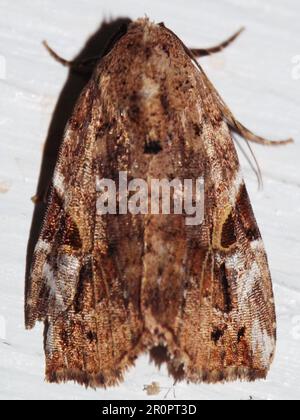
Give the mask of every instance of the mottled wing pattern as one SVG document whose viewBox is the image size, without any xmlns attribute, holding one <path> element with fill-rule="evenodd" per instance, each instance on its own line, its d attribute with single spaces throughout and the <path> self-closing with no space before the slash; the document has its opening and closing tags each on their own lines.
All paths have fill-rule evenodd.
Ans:
<svg viewBox="0 0 300 420">
<path fill-rule="evenodd" d="M 206 121 L 202 134 L 203 156 L 207 163 L 205 171 L 205 220 L 196 234 L 195 230 L 188 239 L 192 245 L 188 251 L 186 273 L 188 281 L 176 332 L 179 359 L 184 360 L 185 377 L 193 381 L 215 382 L 225 380 L 243 379 L 252 380 L 265 377 L 268 371 L 274 355 L 276 336 L 275 314 L 271 280 L 266 256 L 263 244 L 240 171 L 231 136 L 226 124 L 222 123 L 217 127 Z"/>
<path fill-rule="evenodd" d="M 252 380 L 266 377 L 274 356 L 276 343 L 276 318 L 271 278 L 263 242 L 253 212 L 241 172 L 238 159 L 226 118 L 227 110 L 199 65 L 200 77 L 198 81 L 201 100 L 201 107 L 208 118 L 204 118 L 201 141 L 203 159 L 206 163 L 204 172 L 205 184 L 205 203 L 204 222 L 200 228 L 199 236 L 194 240 L 194 249 L 187 259 L 195 262 L 191 264 L 192 281 L 193 287 L 188 288 L 183 306 L 182 325 L 178 333 L 186 347 L 190 349 L 192 357 L 188 356 L 185 369 L 187 377 L 194 381 L 214 382 L 237 379 Z M 198 265 L 200 269 L 196 283 L 193 270 L 199 257 Z M 200 293 L 200 309 L 194 314 L 196 298 Z M 193 333 L 198 333 L 201 339 L 193 342 Z"/>
<path fill-rule="evenodd" d="M 146 323 L 154 338 L 154 344 L 167 347 L 166 359 L 170 372 L 178 379 L 182 378 L 195 382 L 214 382 L 239 379 L 250 380 L 265 378 L 274 355 L 276 336 L 275 313 L 271 280 L 265 251 L 241 173 L 237 156 L 230 131 L 216 102 L 200 73 L 195 72 L 190 87 L 191 104 L 182 113 L 181 118 L 172 120 L 176 126 L 172 140 L 172 148 L 179 151 L 180 161 L 173 162 L 173 171 L 188 178 L 204 177 L 205 187 L 205 201 L 204 222 L 198 226 L 186 226 L 182 217 L 174 215 L 167 220 L 150 214 L 145 227 L 145 241 L 147 245 L 144 258 L 144 272 L 142 300 Z M 162 168 L 170 169 L 170 156 L 162 152 L 153 159 L 148 174 L 161 175 Z M 177 90 L 176 95 L 169 94 L 167 100 L 170 107 L 178 100 L 180 94 Z M 169 78 L 174 77 L 169 69 Z M 187 75 L 193 70 L 187 69 Z"/>
<path fill-rule="evenodd" d="M 142 93 L 147 87 L 147 102 L 140 105 L 151 124 L 152 139 L 160 139 L 160 151 L 149 159 L 147 174 L 148 178 L 188 179 L 205 178 L 205 201 L 204 222 L 197 226 L 186 226 L 184 217 L 180 215 L 163 216 L 151 215 L 146 216 L 144 235 L 145 251 L 143 260 L 144 270 L 141 293 L 142 310 L 146 327 L 151 333 L 153 347 L 151 353 L 156 362 L 163 360 L 168 362 L 170 372 L 176 377 L 194 381 L 214 382 L 239 379 L 252 380 L 265 377 L 274 355 L 276 338 L 275 313 L 271 280 L 265 251 L 241 173 L 233 141 L 219 98 L 212 89 L 200 67 L 196 68 L 187 55 L 187 50 L 170 31 L 162 27 L 159 33 L 161 47 L 155 45 L 158 28 L 153 26 L 145 32 L 147 49 L 152 52 L 143 71 L 144 79 Z M 158 130 L 155 115 L 160 115 Z"/>
<path fill-rule="evenodd" d="M 110 147 L 110 121 L 102 101 L 102 95 L 98 88 L 98 82 L 101 72 L 101 65 L 82 95 L 67 128 L 53 180 L 53 186 L 48 209 L 41 234 L 35 250 L 29 287 L 26 299 L 26 324 L 28 328 L 33 327 L 36 320 L 44 320 L 45 326 L 46 376 L 49 381 L 57 382 L 72 379 L 89 386 L 103 386 L 115 384 L 122 379 L 123 370 L 131 364 L 141 350 L 140 338 L 142 329 L 142 323 L 139 305 L 139 283 L 141 276 L 131 274 L 139 272 L 143 244 L 134 240 L 141 235 L 138 221 L 133 227 L 129 215 L 117 220 L 114 216 L 105 219 L 97 214 L 97 180 L 114 169 L 110 165 L 105 150 Z"/>
<path fill-rule="evenodd" d="M 124 371 L 142 351 L 150 350 L 152 358 L 158 363 L 165 361 L 174 377 L 195 381 L 215 382 L 240 378 L 250 380 L 265 377 L 274 353 L 275 339 L 275 317 L 272 289 L 266 256 L 239 167 L 238 159 L 222 108 L 203 74 L 194 64 L 180 41 L 164 27 L 143 19 L 131 24 L 127 32 L 97 67 L 92 79 L 83 93 L 68 125 L 54 176 L 51 199 L 41 235 L 36 247 L 26 302 L 26 327 L 33 327 L 37 319 L 45 322 L 46 377 L 51 381 L 75 380 L 90 386 L 114 385 L 122 379 Z M 129 179 L 194 179 L 203 176 L 205 183 L 205 202 L 204 223 L 187 227 L 185 215 L 126 214 L 102 215 L 98 212 L 99 179 L 108 178 L 118 182 L 119 171 L 126 171 Z"/>
</svg>

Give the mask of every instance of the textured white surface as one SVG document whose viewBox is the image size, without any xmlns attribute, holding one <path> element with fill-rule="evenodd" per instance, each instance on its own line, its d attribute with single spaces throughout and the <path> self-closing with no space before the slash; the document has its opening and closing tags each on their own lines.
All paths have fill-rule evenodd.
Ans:
<svg viewBox="0 0 300 420">
<path fill-rule="evenodd" d="M 65 57 L 74 57 L 104 18 L 130 17 L 137 18 L 146 14 L 154 20 L 163 21 L 190 46 L 208 46 L 222 40 L 243 24 L 248 29 L 235 44 L 218 55 L 202 60 L 202 64 L 208 75 L 238 118 L 252 130 L 267 137 L 282 138 L 293 136 L 297 143 L 288 147 L 275 149 L 256 146 L 254 150 L 263 172 L 264 189 L 258 192 L 256 178 L 243 159 L 243 169 L 258 222 L 267 248 L 274 284 L 278 318 L 278 345 L 276 359 L 267 381 L 218 385 L 189 385 L 182 383 L 176 385 L 176 398 L 181 399 L 250 399 L 300 399 L 300 235 L 300 77 L 300 2 L 296 0 L 228 0 L 152 1 L 58 0 L 0 0 L 0 267 L 0 399 L 128 399 L 147 398 L 142 386 L 157 380 L 162 387 L 170 387 L 172 382 L 164 370 L 159 371 L 149 363 L 147 355 L 141 358 L 134 369 L 129 371 L 123 384 L 115 389 L 91 391 L 74 384 L 50 385 L 43 382 L 44 357 L 42 347 L 42 326 L 26 333 L 23 318 L 23 297 L 26 250 L 33 210 L 31 199 L 36 190 L 44 143 L 55 105 L 67 76 L 67 70 L 51 59 L 40 43 L 44 38 Z M 165 390 L 159 396 L 164 397 Z"/>
</svg>

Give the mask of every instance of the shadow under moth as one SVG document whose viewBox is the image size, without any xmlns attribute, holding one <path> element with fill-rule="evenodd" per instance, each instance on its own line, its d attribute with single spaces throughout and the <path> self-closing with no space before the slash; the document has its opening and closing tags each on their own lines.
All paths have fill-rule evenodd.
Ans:
<svg viewBox="0 0 300 420">
<path fill-rule="evenodd" d="M 250 204 L 233 141 L 233 131 L 246 140 L 266 145 L 287 143 L 292 140 L 273 142 L 254 135 L 236 120 L 203 71 L 196 58 L 217 52 L 233 41 L 238 34 L 218 46 L 208 49 L 189 49 L 163 24 L 154 24 L 145 18 L 132 22 L 115 37 L 108 50 L 95 64 L 91 79 L 82 93 L 67 126 L 53 178 L 47 213 L 35 250 L 26 297 L 26 326 L 31 329 L 37 320 L 45 323 L 44 342 L 46 361 L 46 379 L 51 382 L 73 380 L 91 387 L 116 385 L 123 380 L 124 373 L 142 352 L 148 352 L 156 364 L 166 363 L 170 374 L 177 380 L 212 383 L 239 379 L 252 381 L 258 378 L 265 378 L 274 355 L 276 336 L 276 323 L 271 279 L 262 239 Z M 185 225 L 185 214 L 103 214 L 98 211 L 97 202 L 101 193 L 97 187 L 97 179 L 108 178 L 117 181 L 120 171 L 127 173 L 130 179 L 204 179 L 204 216 L 201 224 L 192 226 Z M 75 70 L 86 64 L 65 61 L 50 50 L 52 55 Z"/>
</svg>

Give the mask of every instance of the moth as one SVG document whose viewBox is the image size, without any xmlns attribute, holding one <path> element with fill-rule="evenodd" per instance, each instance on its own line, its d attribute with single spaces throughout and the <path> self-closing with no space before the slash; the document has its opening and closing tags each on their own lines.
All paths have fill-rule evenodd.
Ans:
<svg viewBox="0 0 300 420">
<path fill-rule="evenodd" d="M 285 144 L 292 140 L 273 142 L 255 135 L 236 120 L 207 77 L 196 58 L 217 52 L 232 42 L 238 34 L 218 46 L 208 49 L 189 49 L 164 23 L 156 24 L 145 18 L 132 22 L 117 35 L 104 55 L 95 63 L 92 77 L 81 95 L 66 129 L 53 179 L 48 208 L 41 233 L 35 249 L 25 306 L 26 328 L 32 328 L 38 320 L 44 322 L 44 341 L 46 360 L 46 379 L 51 382 L 73 380 L 90 387 L 117 385 L 141 353 L 148 352 L 156 364 L 166 363 L 170 374 L 177 380 L 213 383 L 240 379 L 250 381 L 266 377 L 274 356 L 276 337 L 276 322 L 272 287 L 266 254 L 245 186 L 233 140 L 233 133 L 237 133 L 246 140 L 264 145 Z M 185 214 L 99 214 L 96 208 L 100 193 L 96 181 L 105 177 L 116 181 L 121 170 L 132 179 L 195 179 L 201 176 L 204 180 L 204 217 L 201 224 L 194 226 L 185 225 Z M 80 68 L 81 63 L 70 62 L 71 68 Z"/>
</svg>

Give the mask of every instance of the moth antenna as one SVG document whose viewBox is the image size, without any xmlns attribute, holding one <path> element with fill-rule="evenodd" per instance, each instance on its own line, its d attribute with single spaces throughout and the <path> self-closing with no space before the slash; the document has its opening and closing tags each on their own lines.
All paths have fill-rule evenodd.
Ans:
<svg viewBox="0 0 300 420">
<path fill-rule="evenodd" d="M 60 56 L 51 48 L 47 42 L 48 41 L 43 41 L 43 44 L 51 56 L 57 61 L 63 65 L 68 67 L 72 67 L 74 63 L 74 61 L 70 61 L 65 59 Z"/>
<path fill-rule="evenodd" d="M 67 60 L 58 55 L 48 44 L 46 41 L 43 41 L 43 44 L 51 56 L 57 61 L 61 64 L 67 67 L 76 72 L 85 74 L 86 73 L 91 73 L 97 62 L 101 57 L 101 55 L 81 60 Z"/>
<path fill-rule="evenodd" d="M 257 135 L 256 135 L 244 126 L 237 120 L 235 118 L 229 108 L 214 87 L 206 75 L 202 68 L 196 60 L 194 60 L 204 77 L 208 87 L 212 93 L 218 101 L 222 112 L 224 117 L 231 128 L 242 137 L 247 141 L 267 146 L 280 146 L 289 144 L 294 142 L 293 138 L 289 138 L 284 140 L 269 140 Z"/>
<path fill-rule="evenodd" d="M 211 92 L 218 102 L 223 115 L 230 127 L 242 137 L 246 140 L 251 142 L 256 143 L 267 146 L 280 146 L 289 144 L 294 143 L 294 139 L 290 138 L 283 140 L 272 140 L 266 139 L 260 136 L 256 135 L 244 126 L 238 121 L 237 121 L 232 113 L 229 108 L 214 87 L 204 71 L 193 55 L 191 51 L 186 50 L 197 67 L 203 76 L 208 88 Z"/>
<path fill-rule="evenodd" d="M 214 54 L 220 52 L 235 41 L 239 36 L 245 29 L 245 27 L 242 27 L 235 33 L 230 37 L 224 41 L 222 43 L 212 47 L 208 48 L 195 48 L 190 49 L 190 50 L 194 56 L 198 58 Z"/>
<path fill-rule="evenodd" d="M 253 133 L 234 118 L 231 113 L 227 115 L 229 116 L 228 121 L 232 129 L 242 136 L 245 139 L 251 142 L 267 146 L 280 146 L 290 144 L 294 142 L 295 141 L 291 138 L 284 140 L 269 140 L 257 135 Z"/>
<path fill-rule="evenodd" d="M 193 53 L 193 50 L 188 49 L 184 43 L 174 34 L 182 45 L 186 52 L 190 57 L 200 72 L 203 76 L 208 88 L 219 103 L 221 109 L 225 118 L 230 126 L 234 129 L 234 127 L 238 128 L 242 127 L 244 130 L 242 135 L 241 129 L 234 130 L 243 137 L 246 142 L 252 156 L 255 162 L 255 167 L 252 163 L 245 152 L 241 147 L 241 145 L 237 142 L 242 151 L 250 165 L 257 177 L 258 181 L 259 189 L 261 188 L 263 184 L 261 171 L 257 160 L 250 146 L 249 141 L 251 141 L 249 134 L 250 134 L 262 144 L 270 143 L 278 145 L 278 141 L 269 141 L 260 137 L 256 136 L 239 123 L 234 117 L 230 110 L 221 97 L 212 84 Z M 231 39 L 235 39 L 245 28 L 241 28 L 238 32 L 231 37 Z M 285 144 L 293 142 L 292 138 L 284 141 L 279 141 L 279 144 Z M 171 33 L 173 34 L 172 30 L 166 29 Z M 247 134 L 245 137 L 244 133 Z"/>
<path fill-rule="evenodd" d="M 80 73 L 91 73 L 98 61 L 110 51 L 117 41 L 121 39 L 127 32 L 129 24 L 130 24 L 131 20 L 128 20 L 128 22 L 122 24 L 112 37 L 108 40 L 107 44 L 104 49 L 100 54 L 95 56 L 80 60 L 67 60 L 62 57 L 55 52 L 49 45 L 46 41 L 43 41 L 43 44 L 51 56 L 57 61 L 63 65 L 70 68 L 71 70 L 76 71 Z"/>
</svg>

